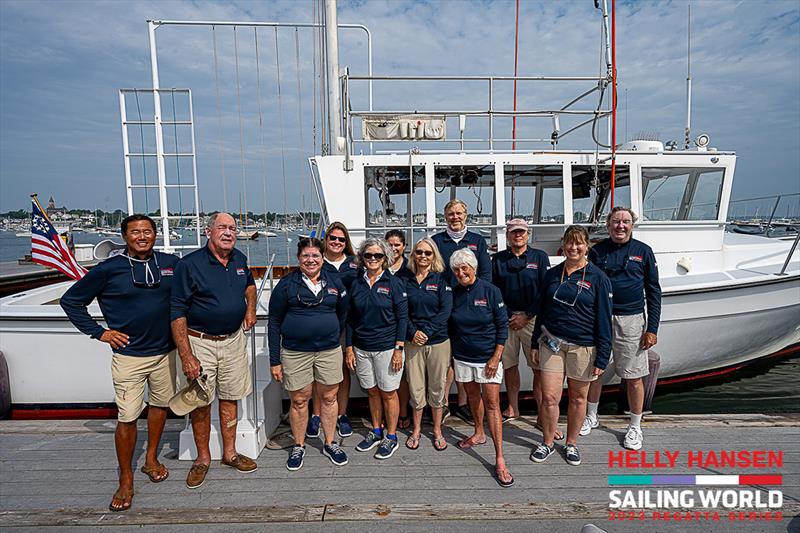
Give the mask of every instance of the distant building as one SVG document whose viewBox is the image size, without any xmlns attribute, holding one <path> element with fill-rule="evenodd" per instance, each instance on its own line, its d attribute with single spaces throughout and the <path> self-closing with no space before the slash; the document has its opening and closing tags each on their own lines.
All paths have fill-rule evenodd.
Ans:
<svg viewBox="0 0 800 533">
<path fill-rule="evenodd" d="M 52 217 L 55 215 L 62 215 L 67 214 L 68 209 L 65 207 L 56 207 L 55 202 L 53 197 L 51 196 L 45 209 L 46 214 L 50 217 Z"/>
</svg>

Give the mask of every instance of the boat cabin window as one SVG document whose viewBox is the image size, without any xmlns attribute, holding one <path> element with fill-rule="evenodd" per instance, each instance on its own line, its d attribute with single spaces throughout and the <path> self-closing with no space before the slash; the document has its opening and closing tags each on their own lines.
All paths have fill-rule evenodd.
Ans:
<svg viewBox="0 0 800 533">
<path fill-rule="evenodd" d="M 610 165 L 597 166 L 593 165 L 572 165 L 571 170 L 572 178 L 573 220 L 575 224 L 603 222 L 611 207 L 611 169 Z M 614 205 L 631 207 L 630 191 L 630 166 L 617 164 L 615 170 Z"/>
<path fill-rule="evenodd" d="M 505 200 L 507 213 L 506 220 L 518 217 L 526 219 L 530 224 L 564 224 L 563 193 L 563 167 L 559 165 L 505 165 L 504 170 Z"/>
<path fill-rule="evenodd" d="M 643 219 L 658 221 L 681 220 L 717 220 L 719 212 L 724 175 L 724 168 L 692 168 L 642 167 L 642 177 Z"/>
<path fill-rule="evenodd" d="M 364 168 L 365 176 L 365 185 L 366 203 L 368 211 L 367 228 L 380 228 L 374 231 L 368 231 L 368 235 L 383 237 L 386 228 L 394 227 L 407 229 L 413 226 L 425 226 L 426 221 L 425 216 L 426 209 L 425 200 L 425 173 L 424 166 L 408 166 L 370 166 Z M 407 231 L 407 241 L 412 239 L 411 234 Z"/>
<path fill-rule="evenodd" d="M 492 242 L 495 235 L 491 228 L 494 224 L 494 204 L 495 168 L 493 164 L 469 166 L 435 166 L 435 198 L 437 226 L 447 227 L 444 215 L 444 206 L 452 199 L 462 200 L 467 206 L 468 213 L 467 224 L 487 238 L 492 237 Z"/>
</svg>

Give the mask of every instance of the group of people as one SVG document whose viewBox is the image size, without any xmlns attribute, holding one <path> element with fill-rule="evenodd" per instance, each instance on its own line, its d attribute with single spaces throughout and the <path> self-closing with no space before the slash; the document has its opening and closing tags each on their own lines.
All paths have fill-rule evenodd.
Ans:
<svg viewBox="0 0 800 533">
<path fill-rule="evenodd" d="M 292 471 L 302 468 L 308 438 L 323 438 L 322 452 L 337 466 L 348 464 L 347 454 L 335 437 L 354 434 L 347 413 L 352 371 L 369 398 L 370 426 L 354 449 L 386 461 L 399 447 L 397 429 L 410 428 L 404 445 L 413 451 L 421 446 L 423 409 L 430 407 L 433 430 L 431 444 L 437 452 L 449 447 L 441 428 L 454 380 L 458 387 L 457 413 L 473 422 L 474 430 L 455 445 L 464 450 L 487 443 L 484 419 L 495 448 L 495 480 L 505 488 L 515 483 L 503 456 L 502 423 L 519 417 L 520 357 L 533 369 L 538 428 L 544 437 L 531 453 L 531 461 L 542 462 L 555 452 L 554 441 L 565 438 L 557 425 L 565 375 L 568 393 L 565 459 L 574 466 L 582 462 L 576 440 L 599 425 L 597 413 L 602 375 L 612 365 L 627 389 L 632 418 L 623 443 L 629 449 L 642 447 L 643 378 L 648 374 L 647 350 L 655 344 L 660 315 L 660 289 L 655 258 L 649 246 L 631 237 L 636 217 L 629 208 L 615 207 L 607 217 L 608 238 L 591 247 L 588 231 L 582 226 L 568 226 L 562 239 L 563 263 L 551 268 L 547 253 L 529 246 L 530 232 L 524 219 L 511 219 L 506 228 L 508 248 L 491 256 L 483 236 L 467 229 L 467 206 L 458 199 L 445 205 L 446 230 L 413 243 L 407 258 L 404 232 L 391 229 L 384 238 L 366 237 L 355 250 L 346 226 L 336 221 L 327 228 L 323 239 L 302 238 L 297 245 L 298 268 L 279 280 L 269 300 L 268 342 L 272 377 L 283 384 L 290 398 L 290 421 L 294 443 L 285 466 Z M 169 476 L 156 454 L 169 403 L 176 390 L 176 357 L 188 381 L 201 384 L 209 403 L 192 411 L 191 418 L 198 455 L 186 480 L 190 489 L 202 485 L 209 467 L 210 401 L 218 395 L 223 445 L 222 464 L 246 473 L 256 469 L 256 461 L 235 452 L 236 405 L 252 390 L 243 333 L 255 324 L 256 290 L 244 255 L 235 249 L 236 229 L 232 216 L 218 212 L 208 221 L 208 245 L 180 259 L 153 250 L 156 223 L 144 215 L 133 215 L 121 223 L 127 252 L 99 264 L 65 294 L 60 303 L 79 330 L 113 347 L 112 372 L 119 412 L 116 442 L 121 481 L 109 507 L 115 511 L 129 509 L 133 495 L 132 455 L 136 440 L 136 420 L 144 408 L 144 384 L 149 384 L 148 447 L 143 471 L 155 483 Z M 96 297 L 109 329 L 103 328 L 88 315 L 87 306 Z M 505 378 L 508 406 L 501 411 L 500 388 Z"/>
</svg>

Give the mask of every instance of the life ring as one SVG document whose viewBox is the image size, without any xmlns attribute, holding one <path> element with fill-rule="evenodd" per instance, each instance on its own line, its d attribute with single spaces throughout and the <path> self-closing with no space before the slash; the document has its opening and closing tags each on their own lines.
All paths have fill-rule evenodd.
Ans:
<svg viewBox="0 0 800 533">
<path fill-rule="evenodd" d="M 7 418 L 11 411 L 11 400 L 10 379 L 7 364 L 3 352 L 0 350 L 0 419 L 4 419 Z"/>
</svg>

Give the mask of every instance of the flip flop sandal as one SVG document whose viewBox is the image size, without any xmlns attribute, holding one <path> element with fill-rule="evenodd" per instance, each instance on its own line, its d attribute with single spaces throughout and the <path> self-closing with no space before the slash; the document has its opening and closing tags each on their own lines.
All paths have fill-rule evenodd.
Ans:
<svg viewBox="0 0 800 533">
<path fill-rule="evenodd" d="M 448 446 L 446 439 L 443 437 L 438 437 L 440 438 L 435 438 L 433 441 L 433 446 L 436 451 L 444 451 Z"/>
<path fill-rule="evenodd" d="M 457 447 L 463 450 L 469 449 L 473 447 L 486 444 L 486 440 L 478 442 L 474 441 L 470 436 L 458 442 Z"/>
<path fill-rule="evenodd" d="M 502 415 L 502 421 L 503 423 L 515 420 L 519 419 L 518 418 L 518 416 L 514 416 Z"/>
<path fill-rule="evenodd" d="M 161 482 L 165 480 L 169 477 L 169 471 L 164 464 L 159 463 L 152 467 L 147 467 L 146 465 L 141 468 L 141 472 L 147 475 L 151 482 L 156 483 Z M 159 474 L 163 474 L 163 477 L 159 477 Z"/>
<path fill-rule="evenodd" d="M 405 445 L 408 449 L 413 450 L 415 450 L 419 448 L 420 441 L 419 437 L 415 437 L 412 435 L 407 438 Z"/>
<path fill-rule="evenodd" d="M 564 439 L 564 435 L 560 430 L 556 429 L 554 436 L 554 440 L 562 440 Z M 541 432 L 543 432 L 543 428 L 539 423 L 535 423 L 533 427 Z"/>
<path fill-rule="evenodd" d="M 510 487 L 514 485 L 514 478 L 507 469 L 495 469 L 495 478 L 497 482 L 501 487 L 506 488 Z M 504 481 L 501 476 L 502 472 L 508 475 L 508 479 Z"/>
<path fill-rule="evenodd" d="M 119 489 L 113 494 L 112 501 L 108 507 L 110 511 L 115 512 L 127 511 L 131 507 L 134 494 L 133 490 L 128 491 L 124 489 Z M 113 503 L 115 499 L 120 499 L 123 503 L 122 507 L 114 507 Z M 128 493 L 128 497 L 127 499 L 120 494 Z"/>
</svg>

